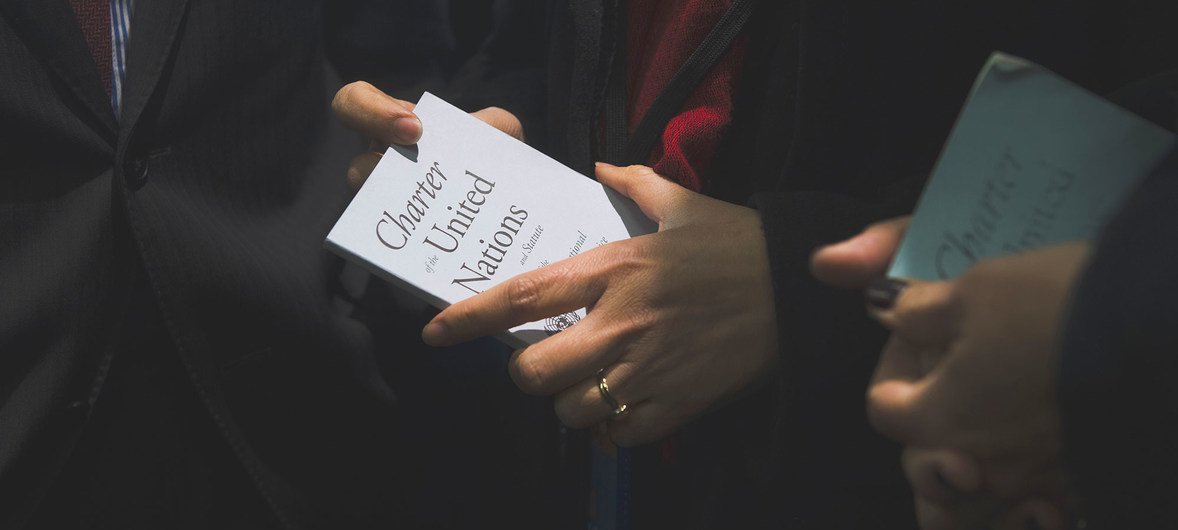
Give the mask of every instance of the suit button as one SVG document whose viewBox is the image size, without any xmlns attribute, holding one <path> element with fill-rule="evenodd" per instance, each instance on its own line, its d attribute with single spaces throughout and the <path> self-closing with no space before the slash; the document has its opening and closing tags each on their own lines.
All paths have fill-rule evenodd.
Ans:
<svg viewBox="0 0 1178 530">
<path fill-rule="evenodd" d="M 143 186 L 147 180 L 149 172 L 149 166 L 147 158 L 133 158 L 125 163 L 124 168 L 124 176 L 130 186 L 137 189 Z"/>
</svg>

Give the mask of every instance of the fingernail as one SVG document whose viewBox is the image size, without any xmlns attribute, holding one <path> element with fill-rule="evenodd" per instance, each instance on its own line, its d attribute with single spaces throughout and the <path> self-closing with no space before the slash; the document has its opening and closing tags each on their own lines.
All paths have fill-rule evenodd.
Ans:
<svg viewBox="0 0 1178 530">
<path fill-rule="evenodd" d="M 399 143 L 416 143 L 420 138 L 423 130 L 422 125 L 419 119 L 411 116 L 395 119 L 392 124 L 392 131 Z"/>
<path fill-rule="evenodd" d="M 439 321 L 432 321 L 426 325 L 422 332 L 422 337 L 424 342 L 430 345 L 442 345 L 445 341 L 446 329 L 443 323 Z"/>
<path fill-rule="evenodd" d="M 600 161 L 595 163 L 596 168 L 602 168 L 613 169 L 617 167 L 613 165 L 606 162 L 600 162 Z"/>
<path fill-rule="evenodd" d="M 893 307 L 901 292 L 906 288 L 908 284 L 905 280 L 892 278 L 883 278 L 873 283 L 863 292 L 867 303 L 873 307 L 878 309 L 885 310 Z"/>
</svg>

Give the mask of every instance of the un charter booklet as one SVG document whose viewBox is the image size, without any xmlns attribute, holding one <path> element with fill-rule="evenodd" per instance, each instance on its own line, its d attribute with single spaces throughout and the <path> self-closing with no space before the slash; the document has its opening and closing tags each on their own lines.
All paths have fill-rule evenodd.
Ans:
<svg viewBox="0 0 1178 530">
<path fill-rule="evenodd" d="M 326 238 L 326 246 L 334 252 L 407 289 L 439 309 L 483 291 L 518 274 L 552 263 L 607 243 L 655 231 L 658 227 L 646 218 L 632 201 L 567 167 L 427 92 L 414 109 L 423 125 L 423 135 L 414 148 L 390 147 Z M 576 322 L 585 315 L 583 310 L 515 327 L 503 340 L 517 347 L 534 343 Z"/>
<path fill-rule="evenodd" d="M 925 189 L 888 275 L 929 280 L 950 279 L 962 273 L 978 260 L 1016 253 L 1055 243 L 1092 239 L 1138 183 L 1175 147 L 1175 135 L 1029 61 L 995 52 L 983 68 Z"/>
</svg>

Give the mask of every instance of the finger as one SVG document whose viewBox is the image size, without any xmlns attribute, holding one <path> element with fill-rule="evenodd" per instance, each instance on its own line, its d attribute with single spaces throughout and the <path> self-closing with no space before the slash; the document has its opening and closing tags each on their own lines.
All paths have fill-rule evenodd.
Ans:
<svg viewBox="0 0 1178 530">
<path fill-rule="evenodd" d="M 871 308 L 871 315 L 897 335 L 915 344 L 930 345 L 947 345 L 956 333 L 959 316 L 953 282 L 934 282 L 906 281 L 898 293 L 892 306 L 886 310 L 875 306 Z"/>
<path fill-rule="evenodd" d="M 370 151 L 357 156 L 351 160 L 347 172 L 347 179 L 349 187 L 354 191 L 359 190 L 368 177 L 382 158 L 380 153 Z"/>
<path fill-rule="evenodd" d="M 815 277 L 821 281 L 838 287 L 860 289 L 866 287 L 871 281 L 884 276 L 899 246 L 910 220 L 910 215 L 892 219 L 871 225 L 862 232 L 848 240 L 823 247 L 816 251 L 811 258 L 810 267 Z"/>
<path fill-rule="evenodd" d="M 888 351 L 896 340 L 894 336 L 883 356 L 867 392 L 867 416 L 874 429 L 884 436 L 906 445 L 940 447 L 944 446 L 957 447 L 960 441 L 954 438 L 960 435 L 960 411 L 954 409 L 950 401 L 955 399 L 952 386 L 947 384 L 939 364 L 948 354 L 942 350 L 932 351 L 925 347 L 919 349 L 906 346 L 900 351 Z M 888 356 L 905 357 L 894 362 Z M 913 377 L 914 372 L 922 375 Z"/>
<path fill-rule="evenodd" d="M 621 406 L 625 405 L 625 411 L 615 418 L 615 409 L 606 399 L 601 390 L 597 373 L 580 381 L 558 394 L 553 402 L 558 417 L 564 425 L 574 428 L 582 428 L 592 426 L 607 420 L 628 418 L 638 404 L 647 398 L 632 383 L 633 366 L 626 364 L 616 364 L 604 369 L 602 375 L 608 388 L 609 395 Z"/>
<path fill-rule="evenodd" d="M 451 305 L 440 313 L 423 329 L 422 336 L 426 343 L 433 346 L 446 346 L 497 333 L 518 325 L 577 310 L 591 305 L 604 293 L 606 277 L 596 273 L 598 262 L 610 252 L 607 245 L 533 271 L 521 274 L 472 297 Z"/>
<path fill-rule="evenodd" d="M 967 496 L 977 493 L 982 484 L 982 473 L 979 465 L 972 459 L 960 452 L 946 449 L 931 449 L 913 446 L 905 449 L 902 458 L 902 466 L 915 494 L 940 504 L 957 503 Z"/>
<path fill-rule="evenodd" d="M 914 381 L 893 379 L 880 381 L 872 384 L 868 391 L 868 419 L 874 429 L 884 436 L 906 445 L 938 445 L 939 439 L 938 425 L 925 413 L 923 397 L 929 385 L 928 378 Z"/>
<path fill-rule="evenodd" d="M 501 108 L 495 107 L 490 107 L 471 113 L 471 115 L 504 133 L 509 135 L 520 141 L 524 140 L 524 133 L 522 124 L 518 118 L 513 114 Z"/>
<path fill-rule="evenodd" d="M 519 388 L 526 393 L 534 395 L 551 395 L 562 391 L 581 381 L 591 379 L 595 381 L 598 370 L 613 363 L 621 353 L 618 334 L 611 330 L 611 323 L 605 321 L 596 313 L 592 313 L 572 327 L 530 346 L 514 355 L 509 364 L 509 372 Z"/>
<path fill-rule="evenodd" d="M 423 130 L 420 120 L 413 114 L 412 104 L 395 99 L 368 83 L 360 81 L 346 85 L 338 91 L 332 103 L 332 107 L 337 117 L 347 126 L 365 135 L 387 144 L 409 145 L 418 142 Z"/>
<path fill-rule="evenodd" d="M 867 393 L 867 411 L 869 420 L 875 430 L 887 437 L 907 444 L 930 445 L 934 441 L 929 439 L 928 424 L 916 408 L 920 395 L 927 386 L 921 360 L 923 347 L 913 344 L 904 338 L 893 334 L 883 349 Z"/>
<path fill-rule="evenodd" d="M 600 162 L 596 166 L 596 175 L 598 180 L 625 196 L 635 201 L 646 216 L 661 225 L 672 216 L 680 212 L 686 207 L 686 203 L 691 196 L 692 192 L 657 174 L 649 167 L 637 165 L 625 167 L 619 167 Z"/>
<path fill-rule="evenodd" d="M 920 347 L 908 341 L 903 337 L 892 334 L 882 351 L 872 379 L 873 384 L 879 382 L 894 380 L 913 382 L 924 376 L 920 361 Z"/>
</svg>

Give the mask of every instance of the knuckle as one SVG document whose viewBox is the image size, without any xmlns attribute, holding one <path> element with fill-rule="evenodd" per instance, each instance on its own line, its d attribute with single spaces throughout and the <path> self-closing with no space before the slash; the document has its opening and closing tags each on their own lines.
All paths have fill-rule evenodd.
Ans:
<svg viewBox="0 0 1178 530">
<path fill-rule="evenodd" d="M 891 316 L 891 329 L 900 336 L 911 341 L 917 341 L 919 336 L 918 330 L 922 317 L 918 309 L 905 308 L 900 310 L 895 310 Z"/>
<path fill-rule="evenodd" d="M 533 394 L 542 394 L 548 379 L 547 368 L 533 356 L 527 355 L 520 355 L 511 364 L 511 376 L 519 388 L 526 393 Z"/>
<path fill-rule="evenodd" d="M 528 312 L 538 305 L 541 294 L 541 287 L 539 281 L 530 276 L 524 276 L 509 281 L 506 292 L 507 303 L 509 310 L 515 313 Z"/>
<path fill-rule="evenodd" d="M 636 176 L 644 176 L 656 173 L 649 166 L 636 164 L 636 165 L 627 166 L 626 170 Z"/>
<path fill-rule="evenodd" d="M 367 83 L 362 81 L 358 81 L 347 84 L 338 90 L 332 102 L 332 108 L 338 114 L 345 114 L 357 96 L 356 92 L 363 89 L 363 85 L 367 85 Z"/>
<path fill-rule="evenodd" d="M 868 392 L 866 407 L 867 407 L 866 415 L 869 423 L 875 431 L 888 438 L 899 441 L 906 441 L 912 439 L 915 433 L 904 432 L 899 423 L 895 410 L 885 396 L 887 389 L 879 386 L 873 386 Z"/>
<path fill-rule="evenodd" d="M 613 255 L 608 262 L 608 266 L 611 270 L 610 276 L 614 276 L 619 273 L 633 273 L 644 269 L 651 264 L 650 256 L 651 251 L 643 241 L 637 241 L 632 239 L 614 242 Z"/>
<path fill-rule="evenodd" d="M 632 337 L 646 334 L 657 329 L 660 320 L 658 312 L 643 305 L 630 309 L 622 319 L 623 324 L 622 329 L 622 334 L 627 337 Z"/>
</svg>

